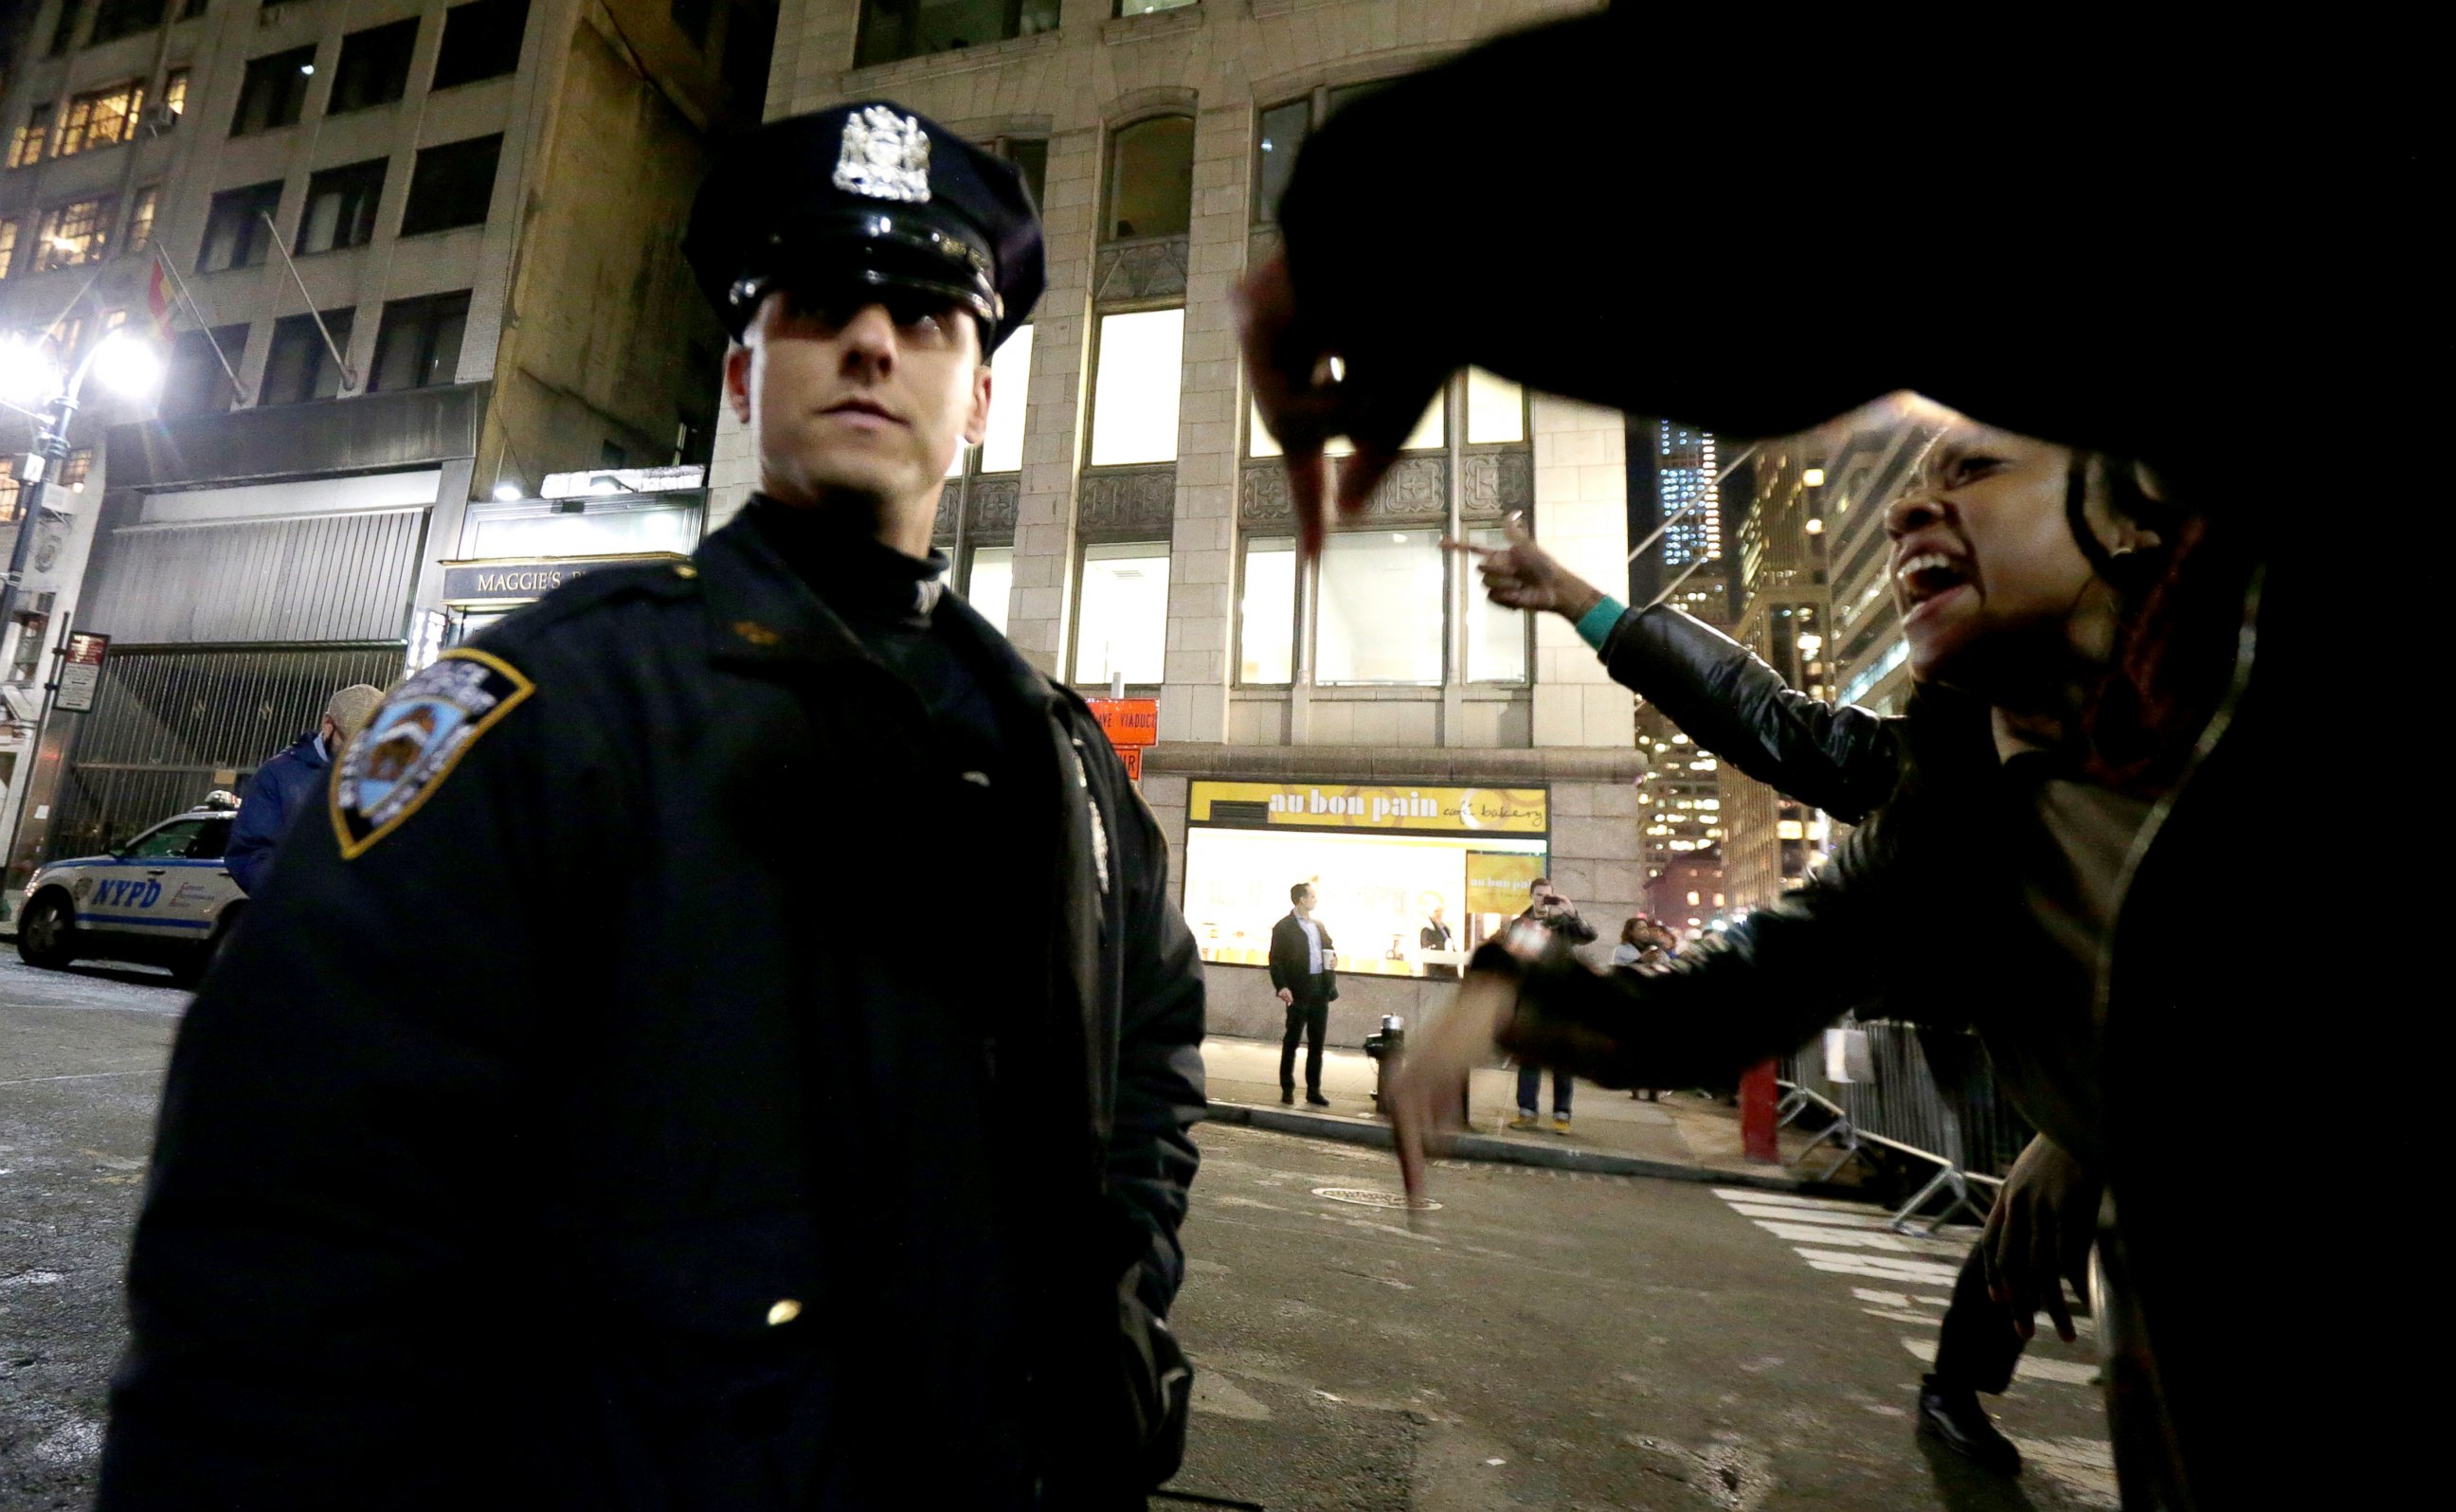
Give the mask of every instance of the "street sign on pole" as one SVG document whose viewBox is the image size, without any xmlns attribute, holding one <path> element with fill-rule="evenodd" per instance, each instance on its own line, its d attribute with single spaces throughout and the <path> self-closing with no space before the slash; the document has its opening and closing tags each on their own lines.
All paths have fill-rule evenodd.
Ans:
<svg viewBox="0 0 2456 1512">
<path fill-rule="evenodd" d="M 1156 743 L 1156 699 L 1132 699 L 1114 697 L 1087 699 L 1087 704 L 1125 765 L 1130 780 L 1138 784 L 1142 774 L 1142 756 L 1144 748 Z"/>
<path fill-rule="evenodd" d="M 68 637 L 58 676 L 55 708 L 65 711 L 85 712 L 92 710 L 101 668 L 107 655 L 110 636 L 90 632 L 73 632 Z"/>
</svg>

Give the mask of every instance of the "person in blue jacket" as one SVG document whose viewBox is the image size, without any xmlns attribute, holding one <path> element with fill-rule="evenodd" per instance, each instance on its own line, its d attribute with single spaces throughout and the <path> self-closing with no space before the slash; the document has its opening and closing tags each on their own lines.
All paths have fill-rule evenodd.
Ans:
<svg viewBox="0 0 2456 1512">
<path fill-rule="evenodd" d="M 345 744 L 362 728 L 383 698 L 380 689 L 362 684 L 341 687 L 331 696 L 316 728 L 258 766 L 233 828 L 224 861 L 231 877 L 250 895 L 257 892 L 280 839 L 296 812 L 312 803 L 327 783 L 331 763 Z"/>
</svg>

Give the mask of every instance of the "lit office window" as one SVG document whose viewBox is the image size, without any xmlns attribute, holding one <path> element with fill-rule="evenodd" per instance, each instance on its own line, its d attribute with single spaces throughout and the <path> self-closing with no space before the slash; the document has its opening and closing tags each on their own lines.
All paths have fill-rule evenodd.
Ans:
<svg viewBox="0 0 2456 1512">
<path fill-rule="evenodd" d="M 1402 444 L 1402 450 L 1442 449 L 1446 443 L 1445 426 L 1447 398 L 1445 394 L 1436 398 Z M 1249 455 L 1258 458 L 1281 456 L 1281 448 L 1269 433 L 1256 405 L 1249 413 Z M 1332 439 L 1323 449 L 1326 456 L 1342 457 L 1352 454 L 1353 445 L 1345 437 Z"/>
<path fill-rule="evenodd" d="M 134 138 L 145 96 L 143 81 L 132 81 L 71 97 L 60 123 L 55 156 L 70 156 L 85 151 L 117 145 Z"/>
<path fill-rule="evenodd" d="M 1167 542 L 1117 542 L 1088 545 L 1084 550 L 1077 604 L 1074 682 L 1085 685 L 1106 684 L 1120 671 L 1131 684 L 1158 684 L 1163 678 L 1169 554 Z"/>
<path fill-rule="evenodd" d="M 1015 472 L 1021 468 L 1034 330 L 1027 324 L 1011 335 L 993 357 L 993 396 L 987 434 L 981 449 L 979 470 L 983 473 Z"/>
<path fill-rule="evenodd" d="M 97 197 L 68 204 L 44 213 L 33 267 L 36 273 L 99 261 L 107 253 L 109 225 L 116 204 L 112 197 Z"/>
<path fill-rule="evenodd" d="M 1481 590 L 1480 582 L 1470 576 L 1466 652 L 1467 682 L 1515 684 L 1527 682 L 1528 617 L 1525 611 L 1507 609 L 1495 604 Z M 1479 546 L 1500 546 L 1505 542 L 1505 533 L 1498 529 L 1470 530 L 1469 541 Z"/>
<path fill-rule="evenodd" d="M 20 235 L 20 221 L 15 218 L 0 218 L 0 279 L 7 279 L 12 267 Z"/>
<path fill-rule="evenodd" d="M 1238 632 L 1239 682 L 1246 684 L 1288 684 L 1292 681 L 1298 576 L 1295 541 L 1291 537 L 1253 538 L 1245 542 Z"/>
<path fill-rule="evenodd" d="M 175 126 L 186 110 L 191 70 L 183 67 L 171 70 L 165 77 L 161 106 L 165 128 Z"/>
<path fill-rule="evenodd" d="M 1099 349 L 1094 388 L 1091 465 L 1100 466 L 1173 460 L 1177 455 L 1184 310 L 1174 309 L 1101 317 L 1099 327 Z"/>
<path fill-rule="evenodd" d="M 1165 116 L 1134 123 L 1117 131 L 1112 138 L 1106 225 L 1107 235 L 1116 239 L 1186 235 L 1190 225 L 1195 120 L 1187 116 Z"/>
<path fill-rule="evenodd" d="M 1006 632 L 1013 578 L 1013 549 L 1010 546 L 981 546 L 973 549 L 966 597 L 972 607 L 1002 634 Z"/>
<path fill-rule="evenodd" d="M 12 169 L 31 165 L 41 160 L 49 141 L 56 102 L 43 101 L 32 106 L 12 135 L 6 166 Z"/>
<path fill-rule="evenodd" d="M 1438 684 L 1443 681 L 1443 570 L 1438 529 L 1423 528 L 1398 532 L 1365 530 L 1332 534 L 1320 561 L 1319 623 L 1315 649 L 1316 682 L 1325 684 Z"/>
<path fill-rule="evenodd" d="M 1521 442 L 1526 439 L 1525 392 L 1519 385 L 1480 369 L 1471 368 L 1467 371 L 1466 393 L 1467 420 L 1465 440 L 1469 444 L 1500 442 Z"/>
<path fill-rule="evenodd" d="M 159 198 L 159 185 L 148 185 L 136 191 L 131 208 L 124 251 L 131 254 L 145 250 L 152 244 L 153 233 Z"/>
</svg>

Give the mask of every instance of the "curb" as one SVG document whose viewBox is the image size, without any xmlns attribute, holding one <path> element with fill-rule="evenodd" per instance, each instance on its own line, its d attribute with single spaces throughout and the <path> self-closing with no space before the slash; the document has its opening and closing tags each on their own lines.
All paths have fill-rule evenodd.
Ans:
<svg viewBox="0 0 2456 1512">
<path fill-rule="evenodd" d="M 1634 1156 L 1612 1154 L 1575 1147 L 1525 1144 L 1480 1134 L 1460 1134 L 1446 1157 L 1606 1175 L 1644 1177 L 1788 1192 L 1800 1192 L 1809 1184 L 1788 1173 L 1708 1168 Z M 1287 1108 L 1212 1101 L 1206 1113 L 1207 1120 L 1383 1149 L 1394 1147 L 1390 1127 L 1378 1120 L 1302 1112 Z"/>
</svg>

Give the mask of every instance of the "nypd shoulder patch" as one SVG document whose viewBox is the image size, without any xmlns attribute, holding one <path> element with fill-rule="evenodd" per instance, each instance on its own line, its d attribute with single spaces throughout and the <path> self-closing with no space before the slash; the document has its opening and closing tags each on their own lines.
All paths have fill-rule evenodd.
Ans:
<svg viewBox="0 0 2456 1512">
<path fill-rule="evenodd" d="M 409 679 L 386 701 L 335 766 L 330 793 L 331 819 L 345 860 L 358 856 L 412 815 L 483 733 L 534 691 L 534 684 L 515 667 L 481 650 L 456 648 Z"/>
</svg>

